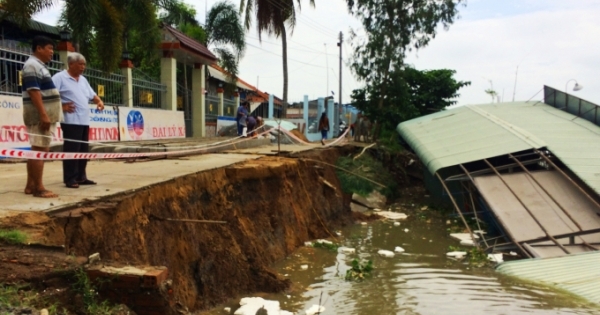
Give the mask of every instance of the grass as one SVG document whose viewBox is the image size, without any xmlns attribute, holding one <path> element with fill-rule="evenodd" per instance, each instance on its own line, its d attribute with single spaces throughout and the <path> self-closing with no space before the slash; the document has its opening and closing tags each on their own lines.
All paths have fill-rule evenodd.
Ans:
<svg viewBox="0 0 600 315">
<path fill-rule="evenodd" d="M 346 193 L 356 193 L 365 197 L 367 196 L 376 189 L 380 189 L 385 196 L 388 190 L 393 190 L 396 185 L 392 177 L 382 163 L 370 156 L 368 152 L 366 152 L 356 160 L 352 157 L 342 157 L 337 160 L 336 164 L 337 166 L 384 185 L 388 188 L 386 189 L 378 186 L 364 179 L 349 173 L 338 170 L 336 171 L 341 183 L 342 190 Z"/>
<path fill-rule="evenodd" d="M 83 269 L 79 268 L 75 273 L 75 281 L 73 284 L 72 289 L 77 293 L 81 295 L 83 301 L 83 305 L 85 309 L 85 313 L 91 315 L 109 315 L 114 313 L 115 306 L 110 304 L 106 301 L 100 302 L 98 300 L 97 294 L 97 289 L 93 283 L 89 279 L 87 275 Z"/>
<path fill-rule="evenodd" d="M 0 242 L 2 242 L 10 244 L 24 244 L 27 239 L 27 235 L 23 232 L 16 230 L 8 230 L 0 229 Z"/>
<path fill-rule="evenodd" d="M 337 251 L 340 246 L 340 245 L 334 243 L 330 244 L 326 243 L 315 242 L 311 245 L 315 248 L 323 248 L 332 251 L 337 252 Z"/>
<path fill-rule="evenodd" d="M 373 269 L 373 264 L 371 260 L 363 264 L 359 263 L 357 259 L 352 260 L 352 268 L 347 271 L 345 277 L 345 281 L 363 281 L 366 277 L 370 276 Z"/>
</svg>

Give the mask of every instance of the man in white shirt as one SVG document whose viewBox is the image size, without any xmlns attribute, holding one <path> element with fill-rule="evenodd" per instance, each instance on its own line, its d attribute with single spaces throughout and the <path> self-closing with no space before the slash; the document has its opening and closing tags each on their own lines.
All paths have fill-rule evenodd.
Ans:
<svg viewBox="0 0 600 315">
<path fill-rule="evenodd" d="M 94 102 L 97 106 L 97 110 L 104 110 L 104 102 L 98 97 L 82 74 L 86 67 L 86 61 L 83 55 L 76 53 L 70 53 L 68 56 L 68 69 L 55 74 L 52 78 L 54 84 L 60 93 L 60 97 L 64 114 L 64 120 L 61 125 L 64 140 L 63 151 L 67 152 L 84 153 L 89 152 L 89 135 L 90 109 L 89 105 L 90 101 Z M 80 185 L 96 185 L 94 181 L 88 179 L 86 172 L 87 160 L 63 160 L 63 180 L 67 188 L 79 188 Z"/>
</svg>

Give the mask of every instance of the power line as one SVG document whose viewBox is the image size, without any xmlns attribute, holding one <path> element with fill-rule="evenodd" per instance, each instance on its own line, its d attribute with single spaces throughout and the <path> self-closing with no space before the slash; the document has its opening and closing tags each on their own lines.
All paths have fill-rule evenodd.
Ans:
<svg viewBox="0 0 600 315">
<path fill-rule="evenodd" d="M 282 57 L 282 55 L 277 54 L 268 50 L 263 49 L 262 47 L 256 46 L 252 44 L 246 42 L 246 45 L 259 49 L 274 55 L 279 56 L 277 57 Z M 321 68 L 324 66 L 319 65 L 311 64 L 301 61 L 289 58 L 286 59 L 289 61 L 293 61 L 307 65 L 315 67 L 319 67 Z"/>
<path fill-rule="evenodd" d="M 310 50 L 301 49 L 287 46 L 289 47 L 287 48 L 290 49 L 300 51 L 317 54 L 323 54 L 323 52 L 322 51 L 318 51 L 309 47 L 309 48 Z M 282 45 L 278 43 L 267 41 L 261 40 L 261 43 L 265 43 L 276 46 L 281 47 Z M 258 40 L 258 38 L 246 35 L 246 37 Z M 332 54 L 326 54 L 329 55 L 336 56 L 338 55 Z M 307 47 L 306 45 L 299 44 L 299 45 Z"/>
</svg>

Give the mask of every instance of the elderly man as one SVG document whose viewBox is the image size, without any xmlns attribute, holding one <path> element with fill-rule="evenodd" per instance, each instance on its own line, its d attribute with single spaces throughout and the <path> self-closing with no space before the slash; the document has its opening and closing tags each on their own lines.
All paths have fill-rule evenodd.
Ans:
<svg viewBox="0 0 600 315">
<path fill-rule="evenodd" d="M 52 60 L 54 44 L 51 39 L 41 36 L 35 36 L 32 41 L 32 55 L 25 63 L 22 70 L 23 96 L 23 118 L 29 137 L 32 150 L 37 151 L 48 152 L 52 137 L 56 130 L 56 124 L 62 119 L 61 105 L 58 91 L 45 64 Z M 46 190 L 42 182 L 44 164 L 44 160 L 27 160 L 27 182 L 24 190 L 25 194 L 31 194 L 36 197 L 47 198 L 54 198 L 59 196 L 54 193 Z"/>
<path fill-rule="evenodd" d="M 63 133 L 64 143 L 63 152 L 69 152 L 84 153 L 89 151 L 89 134 L 90 112 L 89 102 L 92 101 L 97 105 L 97 110 L 101 111 L 105 108 L 102 100 L 98 97 L 82 74 L 86 67 L 86 61 L 83 55 L 76 53 L 70 53 L 67 59 L 68 65 L 68 69 L 55 74 L 52 78 L 54 84 L 59 91 L 62 104 L 62 109 L 64 113 L 64 120 L 61 124 L 61 128 Z M 63 160 L 63 180 L 67 188 L 79 188 L 80 185 L 94 185 L 97 183 L 87 178 L 86 172 L 87 160 Z"/>
</svg>

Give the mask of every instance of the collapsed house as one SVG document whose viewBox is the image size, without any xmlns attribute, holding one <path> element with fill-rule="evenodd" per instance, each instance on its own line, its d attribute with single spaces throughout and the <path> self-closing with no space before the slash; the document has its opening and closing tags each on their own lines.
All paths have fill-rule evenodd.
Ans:
<svg viewBox="0 0 600 315">
<path fill-rule="evenodd" d="M 460 214 L 469 213 L 489 223 L 488 228 L 497 235 L 493 242 L 487 242 L 487 248 L 517 250 L 523 257 L 536 258 L 555 257 L 598 250 L 600 246 L 600 113 L 599 106 L 549 87 L 544 87 L 544 101 L 519 102 L 461 106 L 401 123 L 396 129 L 403 140 L 419 157 L 425 167 L 426 186 L 433 196 L 452 201 Z"/>
</svg>

